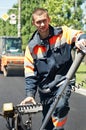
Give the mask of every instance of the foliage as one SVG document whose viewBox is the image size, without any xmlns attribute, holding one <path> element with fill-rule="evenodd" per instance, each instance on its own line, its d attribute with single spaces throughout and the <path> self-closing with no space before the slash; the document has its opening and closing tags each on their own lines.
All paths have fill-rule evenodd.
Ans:
<svg viewBox="0 0 86 130">
<path fill-rule="evenodd" d="M 82 62 L 77 71 L 76 76 L 76 83 L 78 83 L 78 84 L 82 83 L 83 80 L 86 80 L 86 64 Z M 85 87 L 86 89 L 86 83 L 82 85 L 84 86 L 82 87 Z"/>
<path fill-rule="evenodd" d="M 0 31 L 0 36 L 6 35 L 7 36 L 17 36 L 17 24 L 14 25 L 10 24 L 10 17 L 9 18 L 7 21 L 3 21 L 5 20 L 0 19 L 0 26 L 2 27 Z M 12 6 L 16 9 L 12 10 L 11 9 L 6 13 L 10 16 L 11 14 L 16 14 L 17 10 L 17 9 L 16 5 Z"/>
<path fill-rule="evenodd" d="M 26 44 L 27 46 L 28 41 L 30 38 L 32 34 L 35 29 L 32 25 L 32 16 L 31 18 L 32 14 L 32 11 L 35 9 L 33 8 L 40 7 L 41 1 L 42 0 L 37 1 L 39 0 L 29 0 L 29 3 L 28 0 L 25 1 L 21 0 L 22 1 L 21 12 L 21 17 L 22 15 L 21 19 L 22 29 L 21 28 L 23 43 L 23 48 L 25 48 Z"/>
<path fill-rule="evenodd" d="M 47 9 L 50 15 L 51 19 L 51 24 L 55 26 L 61 26 L 61 25 L 65 24 L 72 27 L 77 29 L 81 29 L 83 27 L 82 20 L 83 14 L 82 16 L 82 11 L 80 5 L 82 4 L 83 0 L 82 1 L 80 0 L 53 0 L 55 1 L 51 0 L 41 0 L 43 1 L 39 0 L 40 1 L 36 0 L 21 0 L 21 34 L 23 42 L 23 48 L 24 50 L 32 34 L 35 29 L 32 25 L 32 17 L 31 19 L 32 12 L 34 9 L 35 8 L 39 7 L 43 7 Z M 0 35 L 4 35 L 15 36 L 19 35 L 17 34 L 18 32 L 18 19 L 17 20 L 17 24 L 15 25 L 11 25 L 9 22 L 10 19 L 9 18 L 6 22 L 1 19 L 0 20 L 0 25 L 2 28 L 0 30 Z M 12 7 L 17 9 L 13 10 L 10 9 L 8 12 L 9 15 L 13 13 L 15 13 L 17 15 L 17 19 L 18 17 L 18 2 L 16 5 L 12 5 L 14 6 Z"/>
<path fill-rule="evenodd" d="M 60 26 L 66 24 L 64 25 L 72 26 L 74 28 L 81 29 L 83 24 L 80 23 L 82 23 L 81 18 L 82 20 L 82 11 L 80 7 L 81 1 L 79 1 L 77 0 L 77 5 L 75 5 L 75 1 L 73 0 L 57 0 L 59 1 L 55 0 L 54 1 L 52 0 L 47 0 L 43 5 L 43 7 L 47 7 L 47 11 L 48 10 L 51 17 L 52 25 L 56 26 Z"/>
</svg>

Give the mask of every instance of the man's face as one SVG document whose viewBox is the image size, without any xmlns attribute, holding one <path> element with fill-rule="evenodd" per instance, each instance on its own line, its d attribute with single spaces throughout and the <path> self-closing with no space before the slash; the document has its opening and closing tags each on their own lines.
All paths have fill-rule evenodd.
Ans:
<svg viewBox="0 0 86 130">
<path fill-rule="evenodd" d="M 45 12 L 44 14 L 40 15 L 36 15 L 35 13 L 34 18 L 33 25 L 37 28 L 40 33 L 43 33 L 47 31 L 49 26 L 50 20 L 50 19 Z"/>
</svg>

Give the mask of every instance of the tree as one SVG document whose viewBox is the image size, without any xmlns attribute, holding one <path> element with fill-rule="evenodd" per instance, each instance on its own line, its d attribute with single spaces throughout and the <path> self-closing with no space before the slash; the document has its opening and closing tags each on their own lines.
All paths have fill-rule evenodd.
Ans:
<svg viewBox="0 0 86 130">
<path fill-rule="evenodd" d="M 80 0 L 21 0 L 21 33 L 23 44 L 23 48 L 24 50 L 32 34 L 35 29 L 32 25 L 32 19 L 31 14 L 32 16 L 32 10 L 33 12 L 34 8 L 41 7 L 43 7 L 47 9 L 51 18 L 51 24 L 55 26 L 61 26 L 65 24 L 65 25 L 70 26 L 73 28 L 80 29 L 82 29 L 83 24 L 82 23 L 82 16 L 83 18 L 82 12 L 81 5 L 83 2 L 83 0 L 82 1 Z M 2 22 L 4 21 L 0 20 L 0 24 L 2 27 L 0 31 L 0 35 L 6 35 L 13 36 L 17 36 L 17 26 L 18 22 L 16 25 L 13 25 L 9 24 L 9 20 L 6 21 L 8 22 Z M 9 10 L 8 12 L 9 16 L 10 14 L 15 13 L 17 17 L 18 15 L 18 11 L 16 10 Z M 18 3 L 15 5 L 13 5 L 13 9 L 14 8 L 18 9 Z"/>
<path fill-rule="evenodd" d="M 30 1 L 26 0 L 24 1 L 22 0 L 21 0 L 22 2 L 21 11 L 22 9 L 21 14 L 22 18 L 21 16 L 22 30 L 22 34 L 23 44 L 23 48 L 25 48 L 28 42 L 28 41 L 30 38 L 32 34 L 35 29 L 32 25 L 32 12 L 34 9 L 35 8 L 40 7 L 42 4 L 41 0 L 37 1 L 39 0 L 28 0 Z"/>
<path fill-rule="evenodd" d="M 47 10 L 48 10 L 51 17 L 52 25 L 56 26 L 60 26 L 65 24 L 69 26 L 76 27 L 77 29 L 81 29 L 82 28 L 82 24 L 80 23 L 82 23 L 81 18 L 82 20 L 82 10 L 80 6 L 82 3 L 82 1 L 78 0 L 77 1 L 77 2 L 76 4 L 76 0 L 57 0 L 59 1 L 55 0 L 54 1 L 52 0 L 47 0 L 43 5 L 43 7 L 47 8 Z"/>
</svg>

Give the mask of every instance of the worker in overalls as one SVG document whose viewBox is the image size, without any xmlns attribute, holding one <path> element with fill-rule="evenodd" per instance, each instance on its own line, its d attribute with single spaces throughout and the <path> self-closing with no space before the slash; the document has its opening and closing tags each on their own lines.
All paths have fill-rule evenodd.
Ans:
<svg viewBox="0 0 86 130">
<path fill-rule="evenodd" d="M 27 97 L 21 102 L 21 104 L 25 104 L 30 102 L 32 103 L 36 103 L 35 99 L 35 95 L 38 89 L 39 92 L 40 100 L 43 105 L 43 119 L 44 119 L 50 107 L 52 107 L 52 103 L 54 102 L 55 98 L 58 94 L 58 92 L 61 87 L 56 87 L 56 85 L 54 85 L 50 92 L 45 91 L 44 93 L 43 89 L 48 89 L 50 83 L 51 84 L 56 80 L 58 81 L 65 77 L 72 63 L 72 59 L 71 52 L 73 46 L 75 45 L 78 49 L 79 51 L 80 47 L 80 43 L 82 46 L 86 46 L 86 34 L 79 30 L 75 30 L 70 28 L 66 26 L 58 27 L 54 27 L 50 25 L 50 18 L 46 9 L 40 8 L 38 8 L 33 11 L 32 16 L 32 22 L 33 24 L 37 29 L 34 33 L 28 44 L 26 48 L 24 64 L 25 72 L 25 78 L 26 86 L 25 88 Z M 64 126 L 66 122 L 68 117 L 68 113 L 70 109 L 69 104 L 69 100 L 71 93 L 71 85 L 72 84 L 68 85 L 61 98 L 47 125 L 45 129 L 48 130 L 64 130 Z"/>
</svg>

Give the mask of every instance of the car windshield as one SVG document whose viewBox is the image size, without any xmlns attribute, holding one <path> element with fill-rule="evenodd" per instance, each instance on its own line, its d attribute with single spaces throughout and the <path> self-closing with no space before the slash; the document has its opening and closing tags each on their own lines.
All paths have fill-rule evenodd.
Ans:
<svg viewBox="0 0 86 130">
<path fill-rule="evenodd" d="M 21 42 L 22 42 L 20 38 L 7 38 L 5 41 L 5 46 L 6 44 L 5 48 L 6 46 L 6 52 L 11 53 L 21 53 L 22 51 L 21 46 Z"/>
</svg>

